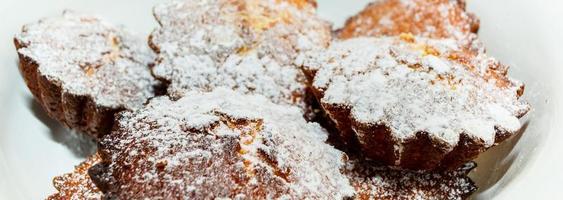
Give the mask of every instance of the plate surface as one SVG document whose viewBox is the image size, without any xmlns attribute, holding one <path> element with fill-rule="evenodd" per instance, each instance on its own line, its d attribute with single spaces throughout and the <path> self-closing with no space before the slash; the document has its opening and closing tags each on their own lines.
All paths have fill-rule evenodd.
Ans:
<svg viewBox="0 0 563 200">
<path fill-rule="evenodd" d="M 563 43 L 563 11 L 563 2 L 555 0 L 534 1 L 516 0 L 469 0 L 468 9 L 476 13 L 481 19 L 481 27 L 480 36 L 488 48 L 489 53 L 505 63 L 512 66 L 512 76 L 527 83 L 526 97 L 535 109 L 523 121 L 526 125 L 522 134 L 480 156 L 477 160 L 479 166 L 471 175 L 481 188 L 473 198 L 478 199 L 528 199 L 532 198 L 545 199 L 559 198 L 563 193 L 560 188 L 563 181 L 563 160 L 560 155 L 563 151 L 563 138 L 561 132 L 563 128 Z M 63 0 L 4 0 L 0 6 L 0 17 L 3 23 L 0 27 L 0 115 L 0 199 L 42 199 L 55 191 L 51 183 L 52 177 L 69 171 L 85 157 L 92 149 L 82 148 L 88 141 L 75 137 L 67 130 L 48 118 L 33 100 L 19 75 L 16 55 L 12 42 L 13 35 L 19 31 L 21 25 L 34 21 L 42 17 L 56 15 L 65 9 L 97 14 L 117 24 L 122 24 L 138 32 L 148 34 L 156 25 L 151 14 L 151 8 L 155 1 L 143 0 L 123 0 L 119 1 L 99 0 L 81 0 L 77 1 Z M 319 14 L 326 19 L 332 21 L 337 28 L 351 15 L 363 8 L 370 1 L 366 0 L 356 0 L 352 2 L 335 0 L 319 0 Z"/>
</svg>

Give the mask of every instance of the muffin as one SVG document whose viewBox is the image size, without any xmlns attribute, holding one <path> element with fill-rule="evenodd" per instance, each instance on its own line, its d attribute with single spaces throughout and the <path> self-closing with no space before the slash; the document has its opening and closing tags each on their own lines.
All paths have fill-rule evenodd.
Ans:
<svg viewBox="0 0 563 200">
<path fill-rule="evenodd" d="M 140 108 L 148 98 L 155 96 L 155 88 L 159 82 L 150 74 L 149 64 L 154 61 L 154 54 L 141 38 L 121 28 L 110 24 L 95 16 L 83 15 L 67 11 L 62 16 L 43 19 L 35 23 L 25 25 L 20 33 L 14 38 L 20 62 L 19 68 L 28 87 L 33 95 L 49 116 L 57 120 L 66 126 L 97 138 L 109 132 L 113 123 L 113 114 L 119 111 Z"/>
<path fill-rule="evenodd" d="M 465 1 L 461 0 L 384 0 L 371 3 L 363 10 L 356 15 L 348 19 L 343 28 L 339 30 L 337 34 L 339 39 L 345 39 L 364 36 L 397 36 L 403 33 L 409 33 L 418 36 L 427 37 L 435 39 L 446 38 L 452 38 L 469 47 L 472 45 L 479 45 L 472 42 L 476 39 L 476 34 L 479 28 L 479 21 L 477 17 L 465 10 Z"/>
<path fill-rule="evenodd" d="M 308 98 L 304 76 L 294 62 L 296 56 L 300 53 L 326 47 L 331 39 L 331 26 L 316 16 L 314 1 L 297 0 L 289 1 L 268 1 L 252 0 L 234 1 L 222 0 L 198 1 L 186 0 L 161 3 L 154 8 L 154 15 L 161 26 L 151 34 L 149 44 L 158 55 L 156 64 L 152 71 L 157 78 L 168 84 L 168 94 L 174 99 L 179 99 L 190 91 L 200 91 L 207 92 L 219 87 L 227 87 L 243 94 L 260 94 L 266 96 L 275 103 L 287 105 L 296 105 L 302 108 L 304 115 L 311 112 L 307 102 Z"/>
<path fill-rule="evenodd" d="M 520 99 L 524 90 L 523 84 L 507 76 L 508 67 L 483 53 L 476 55 L 467 52 L 454 39 L 432 39 L 405 34 L 396 37 L 358 38 L 335 42 L 328 49 L 309 53 L 301 59 L 304 70 L 310 78 L 310 83 L 323 108 L 340 131 L 342 141 L 357 141 L 362 152 L 369 158 L 380 161 L 388 165 L 411 169 L 420 169 L 427 170 L 440 168 L 453 169 L 472 159 L 485 150 L 501 142 L 518 131 L 521 125 L 518 119 L 527 113 L 530 107 L 527 103 Z"/>
<path fill-rule="evenodd" d="M 327 134 L 318 124 L 306 122 L 297 107 L 277 105 L 262 96 L 245 96 L 226 88 L 219 88 L 210 93 L 188 92 L 186 96 L 176 101 L 172 101 L 167 97 L 159 97 L 152 100 L 144 109 L 120 113 L 114 130 L 101 141 L 102 169 L 93 179 L 107 197 L 121 199 L 193 199 L 231 198 L 240 199 L 249 198 L 262 199 L 273 198 L 308 199 L 339 199 L 352 196 L 354 192 L 346 177 L 340 171 L 344 165 L 344 154 L 326 143 Z"/>
</svg>

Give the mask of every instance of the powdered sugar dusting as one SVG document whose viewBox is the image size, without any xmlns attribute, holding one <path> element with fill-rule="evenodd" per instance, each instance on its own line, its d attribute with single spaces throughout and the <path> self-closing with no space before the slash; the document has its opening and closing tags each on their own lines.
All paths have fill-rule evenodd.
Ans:
<svg viewBox="0 0 563 200">
<path fill-rule="evenodd" d="M 202 1 L 174 1 L 157 5 L 153 10 L 161 27 L 152 34 L 151 42 L 159 54 L 158 62 L 153 71 L 156 76 L 170 82 L 169 93 L 173 98 L 179 98 L 189 91 L 210 91 L 218 87 L 227 87 L 245 94 L 262 94 L 276 103 L 299 105 L 304 108 L 304 78 L 300 70 L 292 63 L 298 53 L 326 46 L 331 39 L 330 26 L 315 15 L 314 7 L 305 1 L 250 0 L 240 1 L 214 0 Z"/>
<path fill-rule="evenodd" d="M 376 164 L 365 161 L 352 160 L 347 163 L 346 173 L 357 192 L 356 199 L 464 199 L 474 192 L 477 188 L 467 176 L 468 172 L 475 166 L 470 162 L 458 170 L 443 172 L 423 172 L 403 170 L 396 170 L 385 167 L 377 166 Z"/>
<path fill-rule="evenodd" d="M 447 39 L 437 40 L 403 35 L 399 37 L 359 38 L 336 42 L 327 50 L 309 54 L 303 61 L 305 68 L 319 69 L 314 79 L 313 86 L 324 93 L 321 103 L 351 107 L 351 117 L 356 121 L 367 124 L 386 124 L 399 141 L 414 137 L 417 131 L 427 132 L 434 138 L 445 142 L 453 147 L 457 144 L 461 133 L 483 140 L 487 147 L 494 145 L 496 128 L 512 133 L 519 129 L 518 117 L 524 115 L 529 109 L 528 104 L 519 100 L 519 95 L 522 91 L 522 84 L 505 76 L 508 68 L 484 54 L 475 55 L 466 53 L 451 40 Z"/>
<path fill-rule="evenodd" d="M 238 198 L 341 198 L 353 195 L 353 189 L 344 175 L 339 172 L 343 165 L 343 153 L 324 143 L 328 135 L 318 124 L 306 122 L 296 107 L 275 105 L 262 96 L 243 96 L 229 89 L 219 88 L 210 93 L 188 92 L 186 96 L 174 102 L 165 97 L 153 99 L 146 108 L 131 112 L 124 112 L 119 118 L 117 131 L 103 139 L 102 147 L 111 155 L 111 164 L 108 172 L 118 181 L 111 184 L 109 196 L 135 198 L 219 198 L 223 197 Z"/>
<path fill-rule="evenodd" d="M 148 65 L 154 60 L 154 56 L 142 38 L 118 27 L 112 25 L 95 16 L 81 15 L 67 10 L 62 16 L 43 19 L 38 22 L 24 26 L 22 32 L 15 37 L 25 48 L 18 49 L 20 53 L 36 61 L 39 65 L 38 71 L 52 81 L 61 85 L 64 91 L 76 95 L 86 95 L 92 97 L 98 105 L 114 108 L 122 107 L 130 109 L 138 107 L 144 103 L 146 99 L 154 95 L 153 86 L 156 82 L 150 73 Z"/>
</svg>

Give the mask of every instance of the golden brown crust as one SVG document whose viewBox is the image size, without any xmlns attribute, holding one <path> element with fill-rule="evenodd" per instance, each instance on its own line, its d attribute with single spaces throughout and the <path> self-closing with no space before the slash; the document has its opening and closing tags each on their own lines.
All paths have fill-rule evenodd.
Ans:
<svg viewBox="0 0 563 200">
<path fill-rule="evenodd" d="M 433 38 L 455 38 L 461 40 L 472 37 L 472 33 L 476 33 L 479 28 L 479 21 L 476 16 L 465 11 L 465 2 L 460 0 L 456 1 L 448 0 L 410 0 L 406 1 L 396 0 L 384 0 L 369 4 L 365 9 L 355 16 L 348 19 L 345 25 L 337 34 L 339 38 L 344 39 L 361 36 L 389 36 L 398 35 L 402 33 L 408 33 Z"/>
</svg>

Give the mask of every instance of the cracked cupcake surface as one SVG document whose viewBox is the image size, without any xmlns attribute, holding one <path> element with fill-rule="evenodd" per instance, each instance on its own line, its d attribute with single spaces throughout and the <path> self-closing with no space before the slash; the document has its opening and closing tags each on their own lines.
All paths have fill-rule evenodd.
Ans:
<svg viewBox="0 0 563 200">
<path fill-rule="evenodd" d="M 157 5 L 153 11 L 160 26 L 151 36 L 150 45 L 159 55 L 153 71 L 157 78 L 169 83 L 168 92 L 175 99 L 180 98 L 190 91 L 210 91 L 218 87 L 227 87 L 244 94 L 262 94 L 278 104 L 298 105 L 307 113 L 305 79 L 301 71 L 294 64 L 294 59 L 299 53 L 327 46 L 331 38 L 330 25 L 316 16 L 314 1 L 297 0 L 289 1 L 267 0 L 245 0 L 241 1 L 213 0 L 198 1 L 187 0 L 183 1 L 174 1 Z"/>
<path fill-rule="evenodd" d="M 99 137 L 108 132 L 111 127 L 114 113 L 121 110 L 140 108 L 146 100 L 154 95 L 154 87 L 158 83 L 152 76 L 148 66 L 155 58 L 153 53 L 142 38 L 119 27 L 110 24 L 97 17 L 66 11 L 62 16 L 43 19 L 35 23 L 25 25 L 20 33 L 16 35 L 15 41 L 20 59 L 20 70 L 28 87 L 34 96 L 51 117 L 56 119 L 69 127 L 89 134 L 95 137 Z"/>
<path fill-rule="evenodd" d="M 262 96 L 245 96 L 227 89 L 219 88 L 210 93 L 188 92 L 186 96 L 174 102 L 165 97 L 155 98 L 143 109 L 121 113 L 114 131 L 102 140 L 101 149 L 105 166 L 97 184 L 107 186 L 103 193 L 112 198 L 156 198 L 175 199 L 198 198 L 290 198 L 294 199 L 311 198 L 319 199 L 351 197 L 354 192 L 347 179 L 340 171 L 344 164 L 344 154 L 326 143 L 327 134 L 318 124 L 306 122 L 297 107 L 275 105 Z"/>
<path fill-rule="evenodd" d="M 529 105 L 520 99 L 524 88 L 523 84 L 506 76 L 508 67 L 482 53 L 475 55 L 464 51 L 453 39 L 429 39 L 406 34 L 397 37 L 358 38 L 335 42 L 326 50 L 308 54 L 299 58 L 323 107 L 339 129 L 345 140 L 358 140 L 362 150 L 368 157 L 380 160 L 388 164 L 413 169 L 433 169 L 439 167 L 455 167 L 471 159 L 481 152 L 517 132 L 521 126 L 518 118 L 523 116 L 529 109 Z"/>
</svg>

